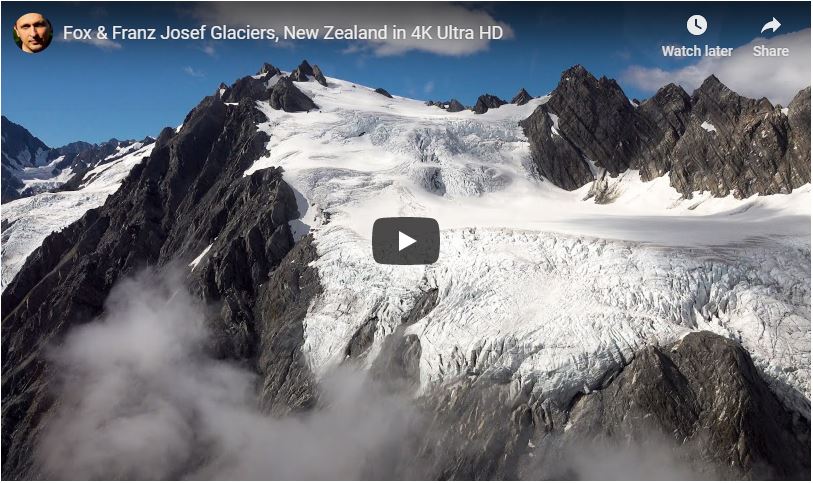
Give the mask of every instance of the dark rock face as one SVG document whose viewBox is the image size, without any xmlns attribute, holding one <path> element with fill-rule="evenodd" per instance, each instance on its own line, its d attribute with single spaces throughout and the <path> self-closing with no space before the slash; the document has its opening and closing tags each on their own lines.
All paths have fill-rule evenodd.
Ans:
<svg viewBox="0 0 813 483">
<path fill-rule="evenodd" d="M 807 87 L 798 93 L 790 103 L 788 107 L 787 117 L 790 128 L 790 133 L 787 151 L 787 161 L 790 166 L 789 175 L 794 184 L 808 182 L 811 178 L 810 167 L 811 137 L 810 139 L 811 125 L 811 88 Z"/>
<path fill-rule="evenodd" d="M 578 149 L 581 155 L 614 176 L 628 169 L 630 160 L 651 150 L 651 145 L 656 136 L 656 130 L 653 124 L 638 114 L 615 81 L 604 77 L 596 79 L 580 65 L 563 72 L 562 78 L 548 103 L 544 105 L 545 111 L 558 115 L 558 132 Z"/>
<path fill-rule="evenodd" d="M 269 63 L 264 63 L 260 69 L 256 74 L 270 77 L 276 75 L 282 75 L 281 71 L 276 67 Z"/>
<path fill-rule="evenodd" d="M 230 87 L 221 87 L 217 93 L 224 102 L 235 103 L 245 99 L 250 99 L 258 101 L 270 101 L 272 108 L 289 112 L 304 112 L 319 108 L 309 97 L 296 87 L 290 77 L 282 76 L 279 69 L 270 64 L 265 63 L 256 76 L 249 76 L 239 79 Z M 271 79 L 276 75 L 278 79 Z M 308 64 L 308 70 L 312 72 Z"/>
<path fill-rule="evenodd" d="M 550 100 L 521 123 L 530 141 L 533 155 L 541 175 L 562 188 L 574 189 L 596 179 L 599 183 L 590 191 L 598 197 L 608 175 L 614 177 L 628 169 L 638 169 L 644 181 L 670 173 L 671 186 L 689 198 L 694 190 L 710 191 L 714 196 L 732 195 L 741 198 L 756 194 L 786 193 L 810 181 L 809 128 L 804 127 L 810 114 L 809 89 L 801 92 L 791 104 L 787 117 L 765 99 L 755 100 L 738 96 L 712 75 L 690 96 L 678 86 L 671 84 L 659 90 L 655 96 L 639 104 L 631 103 L 614 80 L 594 77 L 580 65 L 565 71 Z M 545 125 L 551 116 L 556 116 L 558 137 L 548 135 Z M 595 169 L 587 170 L 584 165 L 592 165 Z M 563 149 L 563 140 L 570 146 Z"/>
<path fill-rule="evenodd" d="M 533 97 L 523 88 L 512 98 L 511 103 L 518 105 L 523 105 L 530 101 Z"/>
<path fill-rule="evenodd" d="M 314 77 L 317 82 L 324 86 L 327 86 L 327 82 L 323 74 L 317 65 L 312 66 L 304 59 L 301 64 L 291 73 L 290 77 L 293 81 L 300 82 L 306 82 L 310 80 L 309 76 Z"/>
<path fill-rule="evenodd" d="M 318 109 L 318 107 L 309 97 L 297 89 L 289 77 L 282 77 L 270 90 L 269 100 L 271 105 L 274 109 L 280 109 L 287 112 L 300 112 Z"/>
<path fill-rule="evenodd" d="M 2 424 L 3 477 L 8 478 L 36 477 L 31 457 L 39 433 L 56 401 L 47 389 L 49 365 L 42 354 L 47 345 L 57 343 L 69 328 L 97 317 L 114 282 L 144 266 L 166 266 L 179 262 L 182 268 L 211 244 L 208 254 L 189 276 L 189 283 L 205 301 L 220 306 L 219 314 L 208 322 L 215 337 L 214 352 L 220 356 L 245 362 L 271 378 L 270 387 L 277 387 L 275 374 L 287 373 L 280 387 L 292 387 L 289 396 L 277 391 L 270 399 L 308 406 L 304 370 L 290 372 L 296 354 L 292 351 L 259 357 L 264 344 L 296 344 L 296 335 L 287 327 L 309 294 L 317 290 L 305 273 L 300 294 L 263 293 L 272 285 L 291 282 L 292 270 L 308 268 L 292 263 L 282 274 L 274 272 L 294 245 L 288 222 L 298 215 L 293 191 L 282 180 L 280 170 L 266 169 L 244 177 L 243 172 L 263 154 L 268 137 L 255 127 L 265 117 L 256 109 L 254 99 L 241 99 L 237 106 L 226 106 L 216 95 L 204 99 L 187 117 L 179 134 L 169 127 L 162 131 L 150 156 L 132 170 L 120 189 L 100 208 L 88 211 L 84 217 L 60 232 L 50 235 L 29 259 L 2 295 L 3 318 L 2 331 L 3 378 Z M 310 257 L 306 242 L 301 244 L 301 260 Z M 286 333 L 288 338 L 272 335 Z"/>
<path fill-rule="evenodd" d="M 25 186 L 21 180 L 15 176 L 11 169 L 7 168 L 4 163 L 0 168 L 0 203 L 5 203 L 20 198 L 20 190 Z"/>
<path fill-rule="evenodd" d="M 2 165 L 9 169 L 17 169 L 34 166 L 38 156 L 38 152 L 44 153 L 50 150 L 40 139 L 31 134 L 28 130 L 21 126 L 12 122 L 3 115 L 0 119 L 2 123 Z"/>
<path fill-rule="evenodd" d="M 519 123 L 526 135 L 531 141 L 530 145 L 533 158 L 539 175 L 560 187 L 569 190 L 574 190 L 592 181 L 594 177 L 592 169 L 585 158 L 583 153 L 566 138 L 562 136 L 558 126 L 554 129 L 555 124 L 559 124 L 560 120 L 544 109 L 544 105 L 536 109 L 533 114 Z"/>
<path fill-rule="evenodd" d="M 497 108 L 507 103 L 507 102 L 493 95 L 489 94 L 484 94 L 479 97 L 473 109 L 476 114 L 482 114 L 488 111 L 488 109 Z"/>
<path fill-rule="evenodd" d="M 658 141 L 651 151 L 651 155 L 647 157 L 639 157 L 634 164 L 641 172 L 641 177 L 645 180 L 650 180 L 663 175 L 670 170 L 669 156 L 680 138 L 685 131 L 690 120 L 691 106 L 691 98 L 681 87 L 674 84 L 669 84 L 662 88 L 651 98 L 642 103 L 638 103 L 638 113 L 651 120 L 658 131 L 656 137 Z"/>
<path fill-rule="evenodd" d="M 583 441 L 607 437 L 619 441 L 637 441 L 644 443 L 653 430 L 673 437 L 675 444 L 692 448 L 697 461 L 686 461 L 687 466 L 707 464 L 718 471 L 717 478 L 780 479 L 810 479 L 810 422 L 797 420 L 787 411 L 762 379 L 745 350 L 733 341 L 707 332 L 697 332 L 688 335 L 670 348 L 661 349 L 649 347 L 638 353 L 635 358 L 605 389 L 578 398 L 570 412 L 569 427 L 563 438 L 572 441 Z"/>
<path fill-rule="evenodd" d="M 692 115 L 694 120 L 676 145 L 671 157 L 673 166 L 670 178 L 673 186 L 685 195 L 697 190 L 711 191 L 717 197 L 731 193 L 740 198 L 755 194 L 785 193 L 809 181 L 810 151 L 801 154 L 788 148 L 790 138 L 807 138 L 809 147 L 809 128 L 805 134 L 793 134 L 789 119 L 778 108 L 774 108 L 767 99 L 755 100 L 739 96 L 712 76 L 692 94 Z M 795 109 L 809 114 L 809 103 L 802 102 Z"/>
<path fill-rule="evenodd" d="M 322 292 L 317 270 L 309 264 L 318 257 L 312 238 L 310 234 L 299 241 L 282 260 L 278 269 L 274 271 L 271 277 L 260 289 L 254 308 L 254 317 L 257 322 L 257 331 L 259 355 L 256 360 L 256 368 L 264 376 L 259 396 L 262 409 L 274 416 L 311 409 L 317 400 L 316 385 L 302 351 L 304 339 L 303 321 L 311 301 Z"/>
<path fill-rule="evenodd" d="M 518 480 L 521 459 L 528 451 L 528 442 L 535 432 L 533 411 L 527 402 L 531 395 L 523 389 L 517 395 L 508 384 L 500 384 L 485 378 L 477 380 L 465 378 L 445 386 L 422 398 L 420 402 L 426 416 L 425 427 L 422 434 L 432 436 L 419 438 L 411 452 L 411 456 L 402 463 L 402 472 L 407 478 L 438 480 Z"/>
<path fill-rule="evenodd" d="M 374 92 L 389 98 L 392 98 L 392 96 L 389 92 L 382 88 L 376 88 L 374 91 Z"/>
<path fill-rule="evenodd" d="M 258 78 L 251 76 L 247 76 L 237 80 L 230 86 L 225 86 L 222 82 L 216 93 L 224 102 L 234 103 L 238 102 L 242 99 L 267 100 L 269 89 L 267 85 L 268 81 L 275 74 L 267 73 Z"/>
<path fill-rule="evenodd" d="M 313 68 L 314 76 L 316 81 L 322 85 L 326 87 L 327 87 L 328 84 L 326 79 L 318 65 L 314 65 Z"/>
<path fill-rule="evenodd" d="M 448 112 L 460 112 L 464 110 L 465 110 L 465 106 L 456 99 L 452 98 L 454 99 L 451 99 L 447 108 Z"/>
</svg>

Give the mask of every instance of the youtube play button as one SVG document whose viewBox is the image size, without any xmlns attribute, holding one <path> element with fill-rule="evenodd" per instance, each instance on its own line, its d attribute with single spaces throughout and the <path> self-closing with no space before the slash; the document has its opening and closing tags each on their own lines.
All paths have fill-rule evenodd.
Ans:
<svg viewBox="0 0 813 483">
<path fill-rule="evenodd" d="M 439 227 L 436 220 L 429 218 L 405 217 L 379 218 L 373 223 L 372 242 L 373 257 L 377 263 L 396 265 L 418 265 L 431 264 L 437 261 L 439 253 Z"/>
</svg>

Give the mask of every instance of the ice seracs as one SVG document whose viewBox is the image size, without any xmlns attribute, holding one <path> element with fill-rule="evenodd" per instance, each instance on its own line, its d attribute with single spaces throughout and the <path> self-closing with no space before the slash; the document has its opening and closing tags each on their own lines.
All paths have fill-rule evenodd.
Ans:
<svg viewBox="0 0 813 483">
<path fill-rule="evenodd" d="M 320 108 L 307 114 L 282 112 L 261 101 L 256 105 L 268 118 L 258 127 L 271 135 L 267 154 L 245 172 L 281 165 L 285 179 L 298 193 L 302 226 L 310 230 L 320 255 L 315 262 L 324 291 L 311 303 L 304 321 L 306 357 L 318 377 L 342 362 L 346 349 L 363 323 L 377 321 L 366 361 L 373 361 L 386 335 L 395 332 L 425 292 L 437 290 L 438 302 L 428 314 L 405 330 L 420 342 L 420 392 L 458 377 L 487 377 L 532 386 L 538 397 L 564 402 L 627 362 L 635 350 L 651 342 L 670 343 L 692 330 L 707 329 L 741 341 L 785 403 L 807 415 L 808 372 L 810 335 L 808 248 L 810 223 L 809 184 L 789 194 L 736 199 L 697 192 L 689 199 L 671 187 L 668 174 L 644 183 L 638 173 L 611 179 L 615 202 L 601 206 L 585 196 L 590 185 L 567 192 L 535 176 L 528 143 L 518 123 L 550 98 L 533 99 L 525 106 L 509 104 L 477 114 L 471 111 L 452 112 L 414 100 L 380 96 L 374 90 L 329 77 L 328 88 L 313 82 L 297 84 Z M 370 233 L 374 219 L 389 216 L 429 216 L 437 219 L 442 230 L 439 261 L 431 266 L 378 266 L 370 255 Z M 557 120 L 551 114 L 549 132 L 555 135 Z"/>
</svg>

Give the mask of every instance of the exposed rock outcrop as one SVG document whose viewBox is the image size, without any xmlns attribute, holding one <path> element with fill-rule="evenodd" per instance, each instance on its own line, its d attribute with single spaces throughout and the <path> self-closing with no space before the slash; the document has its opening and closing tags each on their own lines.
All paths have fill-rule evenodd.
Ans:
<svg viewBox="0 0 813 483">
<path fill-rule="evenodd" d="M 291 77 L 283 76 L 277 68 L 270 64 L 264 64 L 257 76 L 247 76 L 237 80 L 232 86 L 225 88 L 221 87 L 216 94 L 225 102 L 232 103 L 238 103 L 246 98 L 259 101 L 270 101 L 272 108 L 289 112 L 303 112 L 319 108 L 315 103 L 305 94 L 295 86 Z M 312 72 L 309 64 L 308 69 Z"/>
<path fill-rule="evenodd" d="M 532 153 L 540 174 L 561 188 L 574 189 L 595 179 L 602 180 L 605 172 L 612 178 L 629 169 L 638 169 L 645 182 L 670 172 L 670 182 L 676 190 L 689 198 L 694 191 L 709 191 L 715 196 L 733 195 L 740 198 L 756 194 L 786 193 L 810 181 L 809 120 L 810 113 L 809 88 L 799 93 L 785 114 L 766 99 L 754 100 L 737 95 L 712 75 L 690 96 L 678 86 L 671 84 L 661 89 L 651 98 L 637 105 L 630 102 L 615 81 L 604 77 L 597 79 L 581 66 L 575 66 L 565 71 L 549 102 L 536 109 L 534 113 L 521 123 L 531 143 Z M 548 134 L 546 118 L 556 119 L 556 137 Z M 601 192 L 600 186 L 592 191 Z"/>
<path fill-rule="evenodd" d="M 271 88 L 268 100 L 274 109 L 280 109 L 287 112 L 296 112 L 309 111 L 318 108 L 314 102 L 306 95 L 299 90 L 288 77 L 283 77 Z"/>
<path fill-rule="evenodd" d="M 466 107 L 456 99 L 453 98 L 449 101 L 426 101 L 426 106 L 434 106 L 448 111 L 449 112 L 460 112 L 466 109 Z"/>
<path fill-rule="evenodd" d="M 476 114 L 482 114 L 493 108 L 497 108 L 508 103 L 496 96 L 489 94 L 484 94 L 479 97 L 473 109 Z"/>
<path fill-rule="evenodd" d="M 374 92 L 389 98 L 392 98 L 392 95 L 386 90 L 382 88 L 376 88 L 374 91 Z"/>
<path fill-rule="evenodd" d="M 282 72 L 276 67 L 269 63 L 264 63 L 260 69 L 256 74 L 259 75 L 268 77 L 276 75 L 282 75 Z"/>
<path fill-rule="evenodd" d="M 670 180 L 675 189 L 687 195 L 696 190 L 708 191 L 718 197 L 731 193 L 740 199 L 754 194 L 766 194 L 785 193 L 809 181 L 809 166 L 804 169 L 788 149 L 788 141 L 792 134 L 788 117 L 766 99 L 755 100 L 741 97 L 726 87 L 712 75 L 692 94 L 692 120 L 670 156 L 672 166 Z M 809 152 L 805 164 L 809 164 Z M 806 108 L 809 116 L 809 102 Z"/>
<path fill-rule="evenodd" d="M 511 103 L 518 105 L 524 105 L 534 98 L 522 87 L 519 92 L 512 98 Z"/>
<path fill-rule="evenodd" d="M 712 478 L 782 479 L 808 479 L 810 474 L 810 422 L 798 419 L 787 411 L 762 379 L 745 350 L 735 342 L 708 332 L 694 332 L 668 348 L 648 347 L 636 354 L 635 358 L 606 388 L 581 396 L 572 407 L 567 428 L 557 443 L 578 444 L 604 439 L 621 444 L 646 444 L 654 434 L 668 435 L 675 445 L 685 448 L 684 463 L 704 476 Z M 541 455 L 546 462 L 557 457 L 555 451 Z"/>
<path fill-rule="evenodd" d="M 465 110 L 465 106 L 456 99 L 455 100 L 454 98 L 449 101 L 448 108 L 447 107 L 448 112 L 460 112 L 464 110 Z"/>
<path fill-rule="evenodd" d="M 293 81 L 300 82 L 305 82 L 309 81 L 311 77 L 323 86 L 327 86 L 327 82 L 319 67 L 316 65 L 311 66 L 306 60 L 303 60 L 301 64 L 291 73 L 290 77 Z"/>
</svg>

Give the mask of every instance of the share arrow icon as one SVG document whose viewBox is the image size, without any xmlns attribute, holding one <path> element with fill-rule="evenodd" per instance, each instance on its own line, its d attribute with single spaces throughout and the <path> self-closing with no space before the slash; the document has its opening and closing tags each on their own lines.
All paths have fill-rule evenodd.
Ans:
<svg viewBox="0 0 813 483">
<path fill-rule="evenodd" d="M 780 28 L 781 24 L 774 16 L 771 21 L 765 24 L 762 28 L 761 33 L 764 33 L 765 31 L 770 29 L 773 32 L 775 32 Z"/>
</svg>

